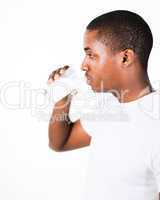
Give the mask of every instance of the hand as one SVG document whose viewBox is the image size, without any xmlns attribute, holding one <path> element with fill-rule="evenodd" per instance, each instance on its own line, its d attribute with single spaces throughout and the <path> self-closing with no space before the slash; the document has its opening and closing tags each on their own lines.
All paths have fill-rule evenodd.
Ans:
<svg viewBox="0 0 160 200">
<path fill-rule="evenodd" d="M 69 101 L 71 101 L 72 97 L 76 94 L 77 94 L 77 89 L 76 91 L 75 85 L 71 79 L 69 83 L 69 80 L 65 81 L 67 80 L 62 80 L 61 84 L 59 86 L 57 83 L 56 87 L 50 87 L 51 83 L 52 83 L 56 80 L 60 78 L 65 72 L 68 68 L 71 68 L 67 65 L 63 66 L 65 67 L 61 67 L 56 70 L 53 71 L 49 76 L 47 83 L 49 86 L 48 90 L 50 90 L 48 91 L 54 90 L 54 92 L 48 93 L 53 95 L 54 103 L 58 103 L 61 100 L 66 102 L 66 100 Z"/>
<path fill-rule="evenodd" d="M 65 67 L 58 68 L 58 69 L 53 71 L 49 76 L 47 83 L 49 84 L 53 83 L 53 82 L 61 77 L 69 67 L 68 65 L 63 66 Z"/>
</svg>

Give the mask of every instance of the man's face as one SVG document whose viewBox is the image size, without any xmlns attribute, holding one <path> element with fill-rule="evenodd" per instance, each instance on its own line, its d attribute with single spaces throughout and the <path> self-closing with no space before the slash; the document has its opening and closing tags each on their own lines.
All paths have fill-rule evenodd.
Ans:
<svg viewBox="0 0 160 200">
<path fill-rule="evenodd" d="M 81 67 L 82 70 L 86 71 L 86 76 L 88 79 L 87 83 L 91 86 L 94 91 L 99 92 L 111 90 L 115 90 L 117 88 L 120 77 L 120 72 L 119 59 L 118 54 L 113 54 L 107 46 L 100 41 L 97 40 L 97 31 L 86 31 L 84 35 L 84 49 L 86 54 Z"/>
</svg>

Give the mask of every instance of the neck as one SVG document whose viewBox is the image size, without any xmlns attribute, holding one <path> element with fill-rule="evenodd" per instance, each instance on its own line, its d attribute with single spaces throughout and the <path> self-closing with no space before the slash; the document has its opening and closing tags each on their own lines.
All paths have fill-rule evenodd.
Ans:
<svg viewBox="0 0 160 200">
<path fill-rule="evenodd" d="M 152 87 L 148 77 L 146 78 L 148 79 L 146 79 L 142 82 L 143 81 L 139 82 L 138 81 L 131 84 L 125 84 L 129 87 L 125 87 L 118 89 L 120 90 L 116 90 L 119 91 L 113 94 L 113 95 L 117 97 L 119 101 L 119 102 L 123 103 L 133 101 L 150 93 L 154 91 L 154 89 Z"/>
</svg>

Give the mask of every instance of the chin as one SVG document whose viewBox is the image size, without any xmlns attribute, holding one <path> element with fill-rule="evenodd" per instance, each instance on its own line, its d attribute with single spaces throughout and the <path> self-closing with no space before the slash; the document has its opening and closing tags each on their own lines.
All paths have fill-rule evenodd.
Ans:
<svg viewBox="0 0 160 200">
<path fill-rule="evenodd" d="M 99 88 L 91 86 L 91 87 L 93 91 L 98 93 L 107 92 L 107 90 L 105 89 L 101 90 L 103 89 Z"/>
<path fill-rule="evenodd" d="M 111 89 L 109 89 L 105 87 L 106 88 L 101 88 L 99 84 L 94 84 L 93 82 L 89 82 L 88 84 L 91 88 L 92 90 L 98 93 L 105 92 L 107 92 L 109 90 Z"/>
</svg>

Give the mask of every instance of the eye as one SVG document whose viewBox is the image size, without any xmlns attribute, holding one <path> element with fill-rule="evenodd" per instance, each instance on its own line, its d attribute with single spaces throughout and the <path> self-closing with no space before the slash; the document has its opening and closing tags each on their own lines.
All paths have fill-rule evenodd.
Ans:
<svg viewBox="0 0 160 200">
<path fill-rule="evenodd" d="M 92 59 L 94 58 L 94 55 L 90 53 L 88 53 L 87 56 Z"/>
</svg>

